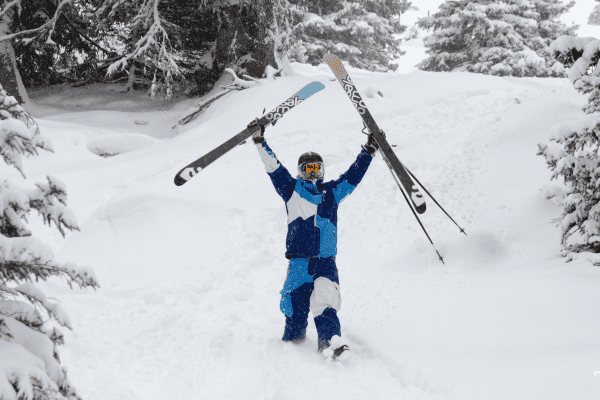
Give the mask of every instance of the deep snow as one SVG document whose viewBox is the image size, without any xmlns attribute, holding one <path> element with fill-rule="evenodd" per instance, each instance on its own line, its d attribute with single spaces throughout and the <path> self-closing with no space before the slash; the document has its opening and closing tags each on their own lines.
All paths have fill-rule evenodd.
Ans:
<svg viewBox="0 0 600 400">
<path fill-rule="evenodd" d="M 279 293 L 286 275 L 285 243 L 286 221 L 284 205 L 273 188 L 251 143 L 238 147 L 180 188 L 172 183 L 176 171 L 241 130 L 265 108 L 271 109 L 313 79 L 327 86 L 266 131 L 267 140 L 284 165 L 293 170 L 299 154 L 312 149 L 325 157 L 327 178 L 335 179 L 352 163 L 365 138 L 359 116 L 326 66 L 315 68 L 295 64 L 298 75 L 225 96 L 175 136 L 170 128 L 189 103 L 160 113 L 155 109 L 74 112 L 70 106 L 55 112 L 47 105 L 39 127 L 53 140 L 55 152 L 24 160 L 29 185 L 51 173 L 68 183 L 69 203 L 80 221 L 81 232 L 69 233 L 66 241 L 32 217 L 33 228 L 54 248 L 59 258 L 95 268 L 101 290 L 70 290 L 57 280 L 41 285 L 68 310 L 75 330 L 68 333 L 60 356 L 79 392 L 85 400 L 138 399 L 402 399 L 597 400 L 600 392 L 600 326 L 600 268 L 581 258 L 568 264 L 559 254 L 559 231 L 551 221 L 560 215 L 560 208 L 542 196 L 542 188 L 552 183 L 543 158 L 535 155 L 538 142 L 546 142 L 553 125 L 581 118 L 585 97 L 576 93 L 567 79 L 502 78 L 464 73 L 379 74 L 350 69 L 359 90 L 376 94 L 365 101 L 399 156 L 469 234 L 465 238 L 430 200 L 422 220 L 447 263 L 442 266 L 378 155 L 360 185 L 339 209 L 338 263 L 343 303 L 340 315 L 343 333 L 350 342 L 355 356 L 347 365 L 325 363 L 318 358 L 313 322 L 309 324 L 309 340 L 301 346 L 281 344 L 284 318 L 279 311 Z M 106 159 L 90 150 L 90 142 L 117 144 L 130 139 L 132 133 L 153 136 L 136 150 Z M 17 182 L 19 173 L 3 166 L 2 175 Z M 41 105 L 49 94 L 40 94 L 33 102 Z"/>
</svg>

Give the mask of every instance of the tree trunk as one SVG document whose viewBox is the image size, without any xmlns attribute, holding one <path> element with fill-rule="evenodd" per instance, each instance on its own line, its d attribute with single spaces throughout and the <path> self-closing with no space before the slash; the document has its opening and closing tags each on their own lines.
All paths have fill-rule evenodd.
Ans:
<svg viewBox="0 0 600 400">
<path fill-rule="evenodd" d="M 27 110 L 25 103 L 30 102 L 24 85 L 18 70 L 14 50 L 9 40 L 0 41 L 0 83 L 10 96 L 14 96 L 21 105 Z M 9 13 L 5 14 L 0 20 L 0 37 L 10 33 L 9 25 L 10 21 L 8 14 L 13 13 L 9 11 Z"/>
<path fill-rule="evenodd" d="M 237 73 L 246 73 L 251 76 L 263 77 L 266 65 L 278 68 L 275 58 L 274 43 L 268 36 L 273 24 L 276 24 L 273 9 L 274 0 L 258 0 L 248 5 L 238 5 L 224 8 L 221 18 L 222 22 L 217 36 L 215 54 L 215 66 L 221 70 L 227 67 L 233 67 Z M 249 56 L 246 60 L 243 56 Z"/>
<path fill-rule="evenodd" d="M 135 61 L 131 60 L 131 66 L 129 70 L 128 80 L 127 83 L 126 87 L 123 91 L 123 93 L 127 92 L 131 89 L 133 88 L 135 81 L 135 76 L 136 72 Z"/>
<path fill-rule="evenodd" d="M 265 70 L 268 65 L 279 70 L 279 61 L 276 57 L 276 53 L 285 53 L 279 48 L 288 41 L 286 36 L 289 23 L 286 15 L 280 15 L 284 11 L 283 0 L 255 0 L 251 2 L 236 2 L 232 0 L 229 5 L 219 7 L 214 23 L 218 33 L 211 49 L 196 65 L 194 79 L 197 86 L 197 92 L 202 95 L 211 90 L 214 84 L 221 76 L 226 68 L 231 68 L 240 76 L 247 75 L 259 78 L 265 76 Z"/>
<path fill-rule="evenodd" d="M 264 72 L 267 65 L 269 65 L 277 70 L 279 64 L 275 58 L 276 49 L 275 48 L 275 38 L 269 37 L 270 30 L 274 30 L 278 31 L 279 29 L 274 5 L 275 1 L 271 0 L 267 0 L 263 2 L 263 12 L 259 14 L 259 19 L 256 23 L 258 30 L 258 36 L 255 41 L 253 51 L 255 59 L 259 61 L 255 67 L 256 69 L 256 76 L 260 77 Z"/>
</svg>

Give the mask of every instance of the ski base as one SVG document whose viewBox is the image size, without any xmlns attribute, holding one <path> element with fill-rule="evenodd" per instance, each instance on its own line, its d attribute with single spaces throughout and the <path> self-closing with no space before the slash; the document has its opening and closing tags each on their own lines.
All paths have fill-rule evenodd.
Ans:
<svg viewBox="0 0 600 400">
<path fill-rule="evenodd" d="M 194 161 L 183 168 L 175 175 L 174 182 L 176 186 L 182 186 L 201 171 L 228 152 L 260 130 L 261 126 L 265 127 L 273 124 L 282 117 L 287 112 L 314 94 L 324 89 L 326 87 L 320 82 L 315 81 L 310 83 L 278 106 L 273 110 L 258 120 L 258 124 L 245 129 L 205 155 Z"/>
</svg>

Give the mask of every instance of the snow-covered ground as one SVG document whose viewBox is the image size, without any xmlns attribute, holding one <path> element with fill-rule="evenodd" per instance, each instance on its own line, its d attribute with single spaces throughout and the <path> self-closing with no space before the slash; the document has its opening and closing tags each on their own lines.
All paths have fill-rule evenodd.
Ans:
<svg viewBox="0 0 600 400">
<path fill-rule="evenodd" d="M 112 97 L 95 93 L 101 111 L 58 106 L 60 98 L 49 102 L 50 92 L 31 97 L 45 113 L 38 121 L 44 133 L 52 138 L 56 152 L 29 159 L 24 163 L 29 185 L 51 173 L 67 182 L 70 204 L 79 219 L 81 232 L 70 233 L 65 240 L 32 218 L 33 227 L 56 250 L 58 258 L 93 267 L 103 287 L 99 290 L 70 290 L 57 280 L 45 284 L 48 295 L 58 298 L 73 320 L 74 332 L 68 332 L 60 356 L 84 400 L 163 399 L 286 399 L 597 400 L 600 395 L 600 268 L 580 258 L 568 264 L 559 254 L 559 231 L 552 222 L 561 210 L 542 195 L 541 188 L 552 183 L 543 158 L 536 156 L 538 142 L 546 142 L 551 126 L 583 117 L 580 108 L 585 102 L 566 79 L 503 78 L 463 73 L 372 73 L 350 69 L 359 91 L 384 94 L 364 99 L 400 157 L 469 235 L 464 237 L 430 200 L 422 220 L 447 263 L 442 266 L 407 206 L 380 156 L 375 159 L 360 186 L 340 207 L 338 259 L 343 305 L 340 315 L 343 331 L 355 355 L 347 365 L 326 363 L 317 356 L 314 324 L 310 322 L 308 341 L 300 346 L 281 343 L 284 319 L 279 310 L 279 295 L 286 273 L 285 245 L 286 219 L 284 204 L 275 192 L 252 144 L 238 147 L 180 188 L 173 184 L 174 175 L 182 167 L 240 131 L 265 108 L 271 109 L 313 79 L 327 86 L 266 131 L 267 140 L 285 166 L 294 170 L 298 155 L 312 149 L 324 156 L 328 179 L 335 179 L 352 163 L 366 137 L 361 134 L 362 122 L 328 68 L 295 65 L 298 75 L 225 96 L 176 135 L 169 129 L 190 103 L 160 111 L 160 105 L 134 106 L 121 112 L 110 108 Z M 97 155 L 102 144 L 128 152 L 107 159 Z M 4 166 L 1 175 L 20 182 L 17 172 Z"/>
<path fill-rule="evenodd" d="M 396 63 L 398 66 L 396 71 L 400 74 L 406 74 L 418 70 L 416 66 L 420 62 L 427 57 L 426 53 L 427 49 L 424 45 L 424 37 L 427 36 L 427 32 L 421 30 L 419 37 L 408 40 L 404 40 L 402 43 L 401 48 L 405 53 L 398 59 Z"/>
</svg>

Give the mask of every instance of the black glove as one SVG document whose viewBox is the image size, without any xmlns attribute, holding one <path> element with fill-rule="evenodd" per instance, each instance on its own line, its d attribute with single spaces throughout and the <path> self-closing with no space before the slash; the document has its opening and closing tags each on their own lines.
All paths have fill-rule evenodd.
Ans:
<svg viewBox="0 0 600 400">
<path fill-rule="evenodd" d="M 258 124 L 259 118 L 255 118 L 255 120 L 251 122 L 246 127 L 251 128 L 257 125 L 261 128 L 261 129 L 252 135 L 252 139 L 255 144 L 261 143 L 265 140 L 264 139 L 265 126 L 259 123 Z"/>
<path fill-rule="evenodd" d="M 369 134 L 368 137 L 367 143 L 364 145 L 365 149 L 369 151 L 373 156 L 375 153 L 379 148 L 379 147 L 372 134 Z"/>
</svg>

